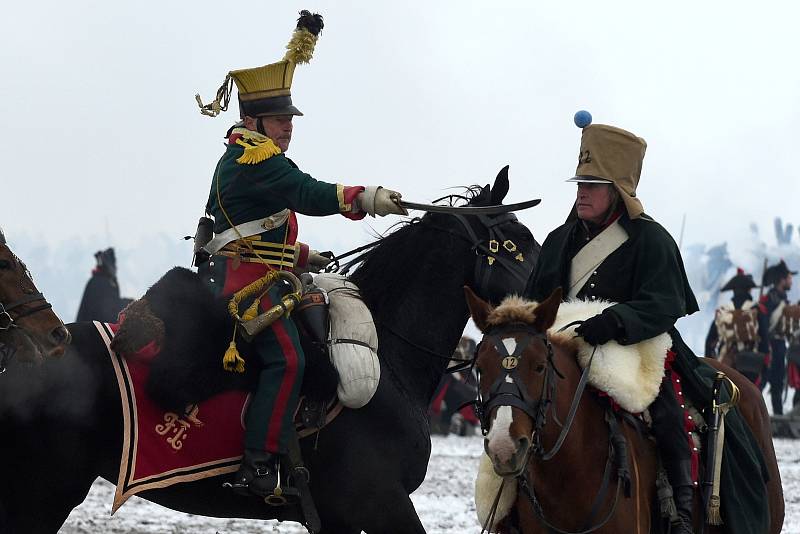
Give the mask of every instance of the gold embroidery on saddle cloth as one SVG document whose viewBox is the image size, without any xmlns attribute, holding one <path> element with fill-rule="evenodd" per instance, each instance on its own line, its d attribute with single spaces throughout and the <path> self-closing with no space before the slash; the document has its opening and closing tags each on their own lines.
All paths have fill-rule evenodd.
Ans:
<svg viewBox="0 0 800 534">
<path fill-rule="evenodd" d="M 259 133 L 243 128 L 235 128 L 231 134 L 238 134 L 241 136 L 234 142 L 244 148 L 244 153 L 236 161 L 241 164 L 258 164 L 273 156 L 281 153 L 281 149 L 275 144 L 272 139 Z"/>
<path fill-rule="evenodd" d="M 195 404 L 193 405 L 188 405 L 184 415 L 179 415 L 173 412 L 165 412 L 163 416 L 163 424 L 157 424 L 154 428 L 157 434 L 163 436 L 170 435 L 165 439 L 175 452 L 181 450 L 188 435 L 188 431 L 192 426 L 199 427 L 205 426 L 203 422 L 196 417 L 199 411 L 199 406 Z"/>
</svg>

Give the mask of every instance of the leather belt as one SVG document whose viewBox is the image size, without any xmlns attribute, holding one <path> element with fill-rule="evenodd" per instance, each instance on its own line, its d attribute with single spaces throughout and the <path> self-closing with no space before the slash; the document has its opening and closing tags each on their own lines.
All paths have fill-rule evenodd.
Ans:
<svg viewBox="0 0 800 534">
<path fill-rule="evenodd" d="M 254 236 L 281 226 L 286 223 L 291 212 L 288 208 L 261 219 L 251 221 L 237 225 L 218 234 L 203 247 L 211 255 L 215 254 L 228 244 L 239 239 Z"/>
</svg>

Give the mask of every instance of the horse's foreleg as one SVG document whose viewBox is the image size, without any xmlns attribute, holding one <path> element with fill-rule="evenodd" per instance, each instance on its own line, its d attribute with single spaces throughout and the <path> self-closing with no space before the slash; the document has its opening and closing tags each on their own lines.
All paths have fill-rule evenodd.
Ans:
<svg viewBox="0 0 800 534">
<path fill-rule="evenodd" d="M 371 507 L 370 511 L 365 511 L 366 516 L 362 528 L 368 534 L 425 534 L 426 532 L 420 520 L 410 497 L 400 490 L 394 495 L 373 495 L 374 502 L 390 503 L 386 507 Z"/>
</svg>

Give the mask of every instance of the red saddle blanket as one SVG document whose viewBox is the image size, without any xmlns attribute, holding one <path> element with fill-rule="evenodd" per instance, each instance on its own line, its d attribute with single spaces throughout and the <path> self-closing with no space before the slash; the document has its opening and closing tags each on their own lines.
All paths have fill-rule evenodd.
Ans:
<svg viewBox="0 0 800 534">
<path fill-rule="evenodd" d="M 105 344 L 115 372 L 120 393 L 123 419 L 123 442 L 120 466 L 112 510 L 112 514 L 130 497 L 146 490 L 169 487 L 174 484 L 194 481 L 237 471 L 243 453 L 244 417 L 250 395 L 241 391 L 224 392 L 200 403 L 187 406 L 183 413 L 166 412 L 146 395 L 145 386 L 150 371 L 149 362 L 157 353 L 157 349 L 147 347 L 135 355 L 120 355 L 110 349 L 110 343 L 119 325 L 93 322 Z M 324 427 L 342 411 L 343 405 L 335 399 L 327 406 Z M 300 439 L 314 434 L 319 429 L 304 427 L 295 413 L 296 430 Z"/>
<path fill-rule="evenodd" d="M 249 395 L 240 391 L 225 392 L 199 404 L 187 406 L 185 413 L 165 412 L 146 396 L 144 387 L 150 370 L 145 358 L 119 355 L 108 348 L 116 376 L 121 397 L 124 429 L 121 461 L 112 510 L 112 514 L 130 497 L 145 490 L 167 487 L 176 483 L 193 481 L 236 471 L 243 453 L 244 415 Z M 118 325 L 94 322 L 99 334 L 108 347 Z"/>
</svg>

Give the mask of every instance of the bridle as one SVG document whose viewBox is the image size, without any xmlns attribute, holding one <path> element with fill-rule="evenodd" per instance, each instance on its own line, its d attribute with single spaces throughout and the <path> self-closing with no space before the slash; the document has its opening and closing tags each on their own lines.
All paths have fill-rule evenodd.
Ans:
<svg viewBox="0 0 800 534">
<path fill-rule="evenodd" d="M 9 304 L 5 304 L 0 300 L 0 331 L 10 330 L 12 328 L 18 328 L 18 320 L 44 310 L 51 309 L 52 305 L 47 301 L 41 292 L 33 292 Z M 27 305 L 33 302 L 37 302 L 41 301 L 44 303 L 37 306 L 31 307 L 20 312 L 15 313 L 15 317 L 11 315 L 11 312 Z"/>
<path fill-rule="evenodd" d="M 475 215 L 447 214 L 456 218 L 464 231 L 455 230 L 438 225 L 425 218 L 414 218 L 407 224 L 422 224 L 430 228 L 466 241 L 470 244 L 470 249 L 477 255 L 473 270 L 476 294 L 489 296 L 492 268 L 496 263 L 523 289 L 527 281 L 532 257 L 525 258 L 514 242 L 506 236 L 502 229 L 505 224 L 518 223 L 517 217 L 512 213 L 503 213 L 498 215 Z M 373 248 L 391 237 L 391 233 L 373 242 L 336 256 L 329 252 L 332 262 L 325 268 L 325 272 L 332 272 L 347 275 L 352 267 L 363 261 Z M 448 368 L 447 372 L 456 372 L 472 366 L 473 362 L 469 360 L 465 361 L 426 347 L 425 344 L 413 341 L 410 337 L 394 330 L 390 325 L 381 324 L 388 332 L 414 347 L 430 355 L 443 360 L 460 362 L 461 364 Z M 475 219 L 487 230 L 487 236 L 482 240 L 468 221 L 467 217 Z M 350 256 L 355 256 L 343 264 L 339 261 Z"/>
<path fill-rule="evenodd" d="M 42 293 L 38 291 L 32 291 L 28 293 L 24 286 L 22 290 L 26 292 L 25 296 L 9 303 L 4 302 L 0 299 L 0 334 L 21 327 L 16 321 L 44 310 L 51 309 L 52 305 L 47 301 Z M 14 347 L 0 341 L 0 375 L 6 371 L 7 364 L 16 352 Z M 42 301 L 41 305 L 29 306 L 33 303 Z M 0 232 L 0 244 L 4 244 L 1 234 Z"/>
<path fill-rule="evenodd" d="M 613 516 L 619 500 L 620 490 L 624 488 L 626 496 L 630 497 L 630 484 L 626 456 L 626 444 L 619 431 L 617 420 L 613 414 L 606 413 L 606 421 L 610 428 L 609 452 L 600 489 L 593 502 L 587 523 L 591 523 L 605 501 L 613 464 L 617 464 L 617 487 L 613 503 L 607 514 L 601 521 L 579 532 L 568 532 L 553 525 L 546 518 L 528 475 L 528 466 L 532 459 L 547 461 L 553 458 L 561 448 L 573 424 L 578 406 L 586 387 L 596 347 L 582 373 L 564 423 L 560 422 L 554 407 L 557 393 L 557 379 L 565 379 L 555 364 L 553 348 L 546 334 L 525 323 L 511 323 L 487 330 L 474 353 L 476 361 L 482 346 L 489 345 L 501 359 L 502 372 L 490 387 L 486 399 L 478 387 L 478 397 L 474 403 L 484 437 L 488 434 L 491 423 L 490 417 L 493 409 L 502 406 L 516 407 L 528 415 L 534 421 L 532 441 L 527 457 L 516 477 L 519 486 L 529 499 L 537 519 L 551 531 L 560 534 L 586 534 L 603 527 Z M 538 399 L 533 399 L 528 392 L 520 375 L 519 364 L 529 346 L 536 341 L 544 343 L 547 353 L 543 371 L 544 377 Z M 545 450 L 541 436 L 551 410 L 553 420 L 561 429 L 554 445 L 549 451 Z M 517 339 L 513 352 L 509 352 L 502 339 L 521 334 L 522 338 Z M 575 321 L 560 328 L 559 333 L 582 322 Z"/>
</svg>

